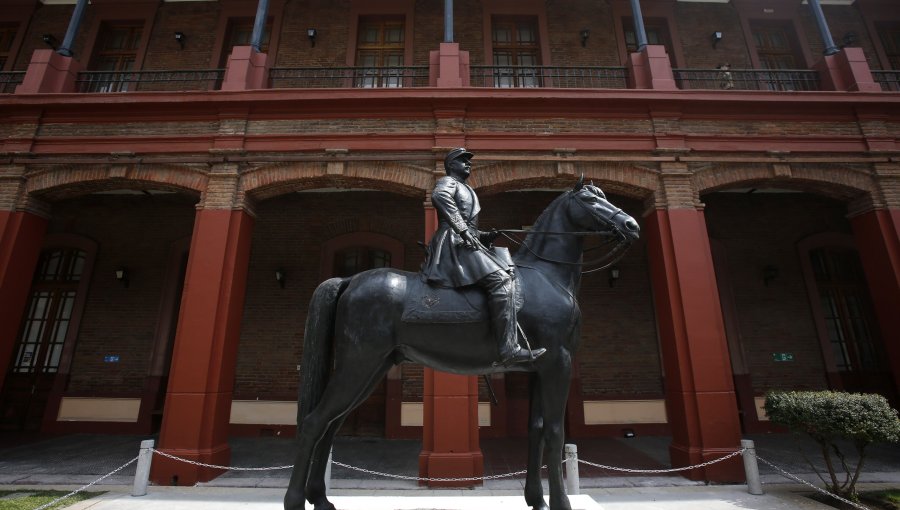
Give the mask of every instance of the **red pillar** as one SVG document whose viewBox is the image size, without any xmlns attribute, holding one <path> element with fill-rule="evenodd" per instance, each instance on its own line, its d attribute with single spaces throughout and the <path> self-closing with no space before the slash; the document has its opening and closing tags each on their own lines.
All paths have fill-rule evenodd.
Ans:
<svg viewBox="0 0 900 510">
<path fill-rule="evenodd" d="M 647 217 L 646 231 L 658 325 L 665 371 L 665 386 L 668 417 L 673 435 L 670 454 L 673 466 L 681 467 L 696 464 L 722 456 L 740 447 L 740 427 L 728 351 L 708 236 L 702 211 L 691 209 L 656 210 Z M 688 472 L 688 478 L 714 481 L 738 481 L 744 478 L 740 458 L 736 458 Z"/>
<path fill-rule="evenodd" d="M 895 386 L 900 395 L 900 316 L 897 312 L 900 308 L 900 209 L 883 209 L 869 212 L 852 218 L 851 222 L 879 325 Z"/>
<path fill-rule="evenodd" d="M 42 245 L 48 222 L 45 218 L 26 212 L 0 211 L 0 392 L 13 354 L 13 349 L 27 302 L 33 276 Z"/>
<path fill-rule="evenodd" d="M 243 309 L 253 221 L 246 212 L 227 210 L 198 210 L 195 221 L 165 404 L 159 449 L 176 456 L 209 464 L 229 466 L 230 452 L 227 439 L 240 326 Z M 178 485 L 192 485 L 199 481 L 207 481 L 219 475 L 223 471 L 196 466 L 158 456 L 154 459 L 151 477 L 156 484 L 172 485 L 176 476 Z"/>
<path fill-rule="evenodd" d="M 480 449 L 478 429 L 478 386 L 476 377 L 450 374 L 425 368 L 424 375 L 423 412 L 423 446 L 419 458 L 419 476 L 433 478 L 483 477 L 483 456 Z M 425 236 L 428 241 L 437 229 L 438 220 L 436 212 L 430 204 L 425 207 Z M 455 487 L 475 485 L 479 482 L 428 482 L 430 486 Z"/>
</svg>

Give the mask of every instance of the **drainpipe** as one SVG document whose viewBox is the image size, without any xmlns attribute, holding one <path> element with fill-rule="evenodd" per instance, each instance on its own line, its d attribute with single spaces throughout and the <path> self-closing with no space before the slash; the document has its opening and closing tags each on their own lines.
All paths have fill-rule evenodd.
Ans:
<svg viewBox="0 0 900 510">
<path fill-rule="evenodd" d="M 267 19 L 268 0 L 259 0 L 257 11 L 251 38 L 251 46 L 255 52 L 260 53 L 261 51 L 262 38 Z"/>
<path fill-rule="evenodd" d="M 639 0 L 630 0 L 634 20 L 637 49 L 638 52 L 642 51 L 648 44 L 647 37 L 643 21 Z"/>
<path fill-rule="evenodd" d="M 59 48 L 57 49 L 57 53 L 66 57 L 72 57 L 73 53 L 71 49 L 78 31 L 88 0 L 77 0 L 68 28 L 63 41 Z"/>
<path fill-rule="evenodd" d="M 834 42 L 818 0 L 808 0 L 810 6 L 813 12 L 821 36 L 825 47 L 824 56 L 833 55 L 840 52 L 840 48 L 836 46 Z"/>
<path fill-rule="evenodd" d="M 444 0 L 444 43 L 454 43 L 453 22 L 453 0 Z"/>
</svg>

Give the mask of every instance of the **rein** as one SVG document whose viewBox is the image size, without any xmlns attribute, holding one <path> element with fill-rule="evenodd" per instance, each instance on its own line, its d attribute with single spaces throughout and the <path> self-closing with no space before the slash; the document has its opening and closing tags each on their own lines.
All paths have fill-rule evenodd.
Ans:
<svg viewBox="0 0 900 510">
<path fill-rule="evenodd" d="M 540 231 L 517 229 L 504 229 L 497 231 L 502 235 L 514 243 L 523 247 L 540 260 L 547 262 L 566 265 L 578 266 L 598 264 L 602 264 L 601 266 L 590 270 L 581 271 L 581 274 L 588 274 L 604 270 L 621 260 L 631 243 L 625 241 L 624 236 L 614 231 L 592 231 L 570 232 Z M 614 235 L 620 238 L 620 243 L 611 251 L 602 257 L 590 261 L 582 262 L 572 262 L 552 259 L 539 254 L 532 249 L 528 244 L 509 235 L 506 233 L 530 233 L 546 235 L 603 235 L 610 236 Z"/>
</svg>

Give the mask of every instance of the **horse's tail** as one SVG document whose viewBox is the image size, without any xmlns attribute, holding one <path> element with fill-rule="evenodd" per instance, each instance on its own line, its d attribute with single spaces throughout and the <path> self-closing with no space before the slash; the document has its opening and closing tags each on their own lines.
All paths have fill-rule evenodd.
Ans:
<svg viewBox="0 0 900 510">
<path fill-rule="evenodd" d="M 335 317 L 338 299 L 349 283 L 349 279 L 331 278 L 318 286 L 314 292 L 310 304 L 305 329 L 301 368 L 302 377 L 299 398 L 299 404 L 297 420 L 298 432 L 304 418 L 309 415 L 319 402 L 326 386 L 332 368 L 332 349 Z"/>
</svg>

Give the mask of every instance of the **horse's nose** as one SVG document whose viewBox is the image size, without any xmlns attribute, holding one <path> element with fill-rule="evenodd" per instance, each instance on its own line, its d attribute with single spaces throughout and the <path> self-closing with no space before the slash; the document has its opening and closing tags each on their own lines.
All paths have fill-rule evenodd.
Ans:
<svg viewBox="0 0 900 510">
<path fill-rule="evenodd" d="M 633 218 L 629 218 L 624 222 L 624 226 L 628 231 L 633 232 L 638 232 L 640 229 L 638 224 Z"/>
</svg>

